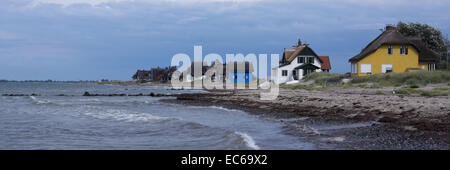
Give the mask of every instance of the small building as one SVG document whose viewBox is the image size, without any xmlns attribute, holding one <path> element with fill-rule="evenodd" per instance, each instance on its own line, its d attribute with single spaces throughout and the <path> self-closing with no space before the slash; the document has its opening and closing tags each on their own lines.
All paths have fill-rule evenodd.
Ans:
<svg viewBox="0 0 450 170">
<path fill-rule="evenodd" d="M 137 70 L 135 74 L 132 77 L 133 80 L 148 80 L 159 81 L 163 82 L 171 80 L 171 78 L 172 74 L 176 71 L 176 67 L 174 66 L 172 67 L 167 67 L 163 68 L 157 67 L 158 68 L 153 68 L 150 70 Z"/>
<path fill-rule="evenodd" d="M 416 37 L 405 37 L 392 26 L 387 26 L 384 32 L 369 44 L 357 55 L 349 59 L 351 66 L 351 71 L 352 75 L 360 76 L 364 76 L 373 74 L 395 72 L 405 72 L 421 70 L 435 70 L 435 65 L 439 58 L 439 55 L 425 46 L 421 39 Z"/>
<path fill-rule="evenodd" d="M 321 64 L 321 68 L 322 72 L 329 72 L 331 70 L 330 59 L 329 61 L 329 56 L 317 56 L 324 62 Z"/>
<path fill-rule="evenodd" d="M 234 62 L 226 65 L 228 78 L 231 81 L 229 82 L 240 83 L 248 83 L 252 81 L 253 79 L 253 74 L 254 70 L 253 65 L 251 62 Z M 234 66 L 234 70 L 233 68 Z"/>
<path fill-rule="evenodd" d="M 224 81 L 229 80 L 230 82 L 243 83 L 248 83 L 253 81 L 253 76 L 254 68 L 252 62 L 232 62 L 228 64 L 223 64 L 219 61 L 215 61 L 212 65 L 208 65 L 208 63 L 204 62 L 193 62 L 190 67 L 183 72 L 183 75 L 185 75 L 185 82 L 189 82 L 197 80 L 210 79 L 213 81 Z M 198 64 L 202 70 L 199 75 L 194 75 L 194 64 Z M 222 70 L 222 75 L 215 74 L 219 71 L 216 70 L 221 67 L 218 66 L 221 66 Z M 205 75 L 209 71 L 215 73 L 211 75 Z"/>
<path fill-rule="evenodd" d="M 290 82 L 295 82 L 301 79 L 308 74 L 315 72 L 321 72 L 323 71 L 328 72 L 331 70 L 331 66 L 329 56 L 319 56 L 312 50 L 308 44 L 302 44 L 300 40 L 299 40 L 297 45 L 290 49 L 285 49 L 283 53 L 282 60 L 281 58 L 279 67 L 272 68 L 273 74 L 275 74 L 275 79 L 273 80 L 276 84 L 280 84 Z"/>
</svg>

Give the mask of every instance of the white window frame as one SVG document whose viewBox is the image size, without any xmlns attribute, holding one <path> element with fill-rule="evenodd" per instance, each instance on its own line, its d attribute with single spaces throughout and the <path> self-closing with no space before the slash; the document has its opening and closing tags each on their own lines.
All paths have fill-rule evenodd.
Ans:
<svg viewBox="0 0 450 170">
<path fill-rule="evenodd" d="M 401 45 L 400 48 L 400 55 L 407 55 L 407 46 L 405 45 Z"/>
<path fill-rule="evenodd" d="M 288 75 L 288 70 L 282 70 L 281 74 L 282 74 L 282 77 L 287 77 Z M 286 72 L 286 75 L 285 75 L 282 73 Z"/>
<path fill-rule="evenodd" d="M 388 55 L 392 55 L 394 53 L 393 46 L 392 45 L 388 45 Z"/>
<path fill-rule="evenodd" d="M 382 67 L 385 66 L 390 66 L 390 69 L 391 67 L 393 72 L 393 64 L 383 64 L 382 63 L 381 68 L 382 73 L 386 73 L 388 71 L 385 69 L 389 67 Z"/>
<path fill-rule="evenodd" d="M 297 59 L 297 63 L 300 64 L 301 63 L 305 63 L 305 57 L 298 56 Z M 299 61 L 302 59 L 303 59 L 303 62 Z"/>
<path fill-rule="evenodd" d="M 367 73 L 365 74 L 369 73 L 372 73 L 372 64 L 360 64 L 360 68 L 361 68 L 360 72 L 363 73 Z M 366 70 L 368 68 L 371 70 Z"/>
</svg>

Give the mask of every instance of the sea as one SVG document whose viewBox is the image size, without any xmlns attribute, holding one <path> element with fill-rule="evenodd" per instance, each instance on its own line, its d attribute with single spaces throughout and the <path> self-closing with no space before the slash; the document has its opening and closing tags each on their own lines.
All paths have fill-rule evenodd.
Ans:
<svg viewBox="0 0 450 170">
<path fill-rule="evenodd" d="M 155 86 L 132 86 L 47 82 L 0 82 L 0 94 L 37 94 L 37 96 L 0 96 L 0 149 L 63 150 L 105 150 L 133 150 L 137 149 L 150 150 L 272 150 L 292 150 L 317 149 L 316 145 L 298 136 L 286 133 L 285 125 L 278 119 L 256 114 L 252 114 L 236 109 L 229 109 L 213 105 L 199 106 L 172 103 L 164 101 L 175 97 L 125 96 L 106 97 L 98 96 L 82 96 L 86 91 L 92 94 L 140 94 L 158 93 L 163 94 L 188 93 L 209 93 L 202 90 L 173 90 L 169 87 Z"/>
</svg>

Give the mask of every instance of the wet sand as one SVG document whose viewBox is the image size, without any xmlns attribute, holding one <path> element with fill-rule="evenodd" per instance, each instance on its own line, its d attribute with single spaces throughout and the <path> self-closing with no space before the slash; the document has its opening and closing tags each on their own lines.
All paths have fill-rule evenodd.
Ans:
<svg viewBox="0 0 450 170">
<path fill-rule="evenodd" d="M 275 119 L 285 124 L 285 133 L 296 135 L 304 140 L 308 140 L 319 145 L 334 146 L 328 149 L 450 149 L 450 100 L 449 96 L 439 97 L 429 97 L 389 94 L 393 90 L 389 88 L 379 89 L 375 91 L 385 91 L 384 95 L 376 94 L 374 89 L 352 88 L 330 88 L 322 91 L 315 91 L 284 89 L 280 89 L 280 96 L 275 100 L 269 101 L 259 100 L 260 90 L 213 90 L 206 94 L 185 94 L 177 95 L 177 99 L 166 101 L 192 105 L 219 105 L 227 108 L 244 110 L 252 114 L 257 114 Z"/>
</svg>

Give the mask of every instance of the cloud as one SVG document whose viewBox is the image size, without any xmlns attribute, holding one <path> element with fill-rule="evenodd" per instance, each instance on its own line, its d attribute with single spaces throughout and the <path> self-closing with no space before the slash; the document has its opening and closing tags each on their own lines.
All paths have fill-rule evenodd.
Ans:
<svg viewBox="0 0 450 170">
<path fill-rule="evenodd" d="M 15 40 L 20 38 L 20 36 L 16 35 L 16 34 L 0 30 L 0 40 Z"/>
<path fill-rule="evenodd" d="M 261 0 L 33 0 L 31 4 L 34 6 L 45 4 L 54 4 L 61 5 L 65 7 L 72 5 L 81 4 L 87 4 L 92 6 L 96 6 L 109 3 L 123 3 L 121 2 L 128 3 L 136 2 L 143 3 L 157 4 L 164 3 L 180 4 L 184 5 L 193 4 L 216 3 L 245 3 L 263 1 Z"/>
</svg>

